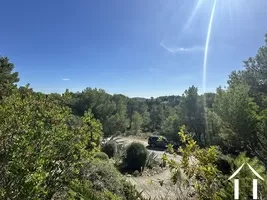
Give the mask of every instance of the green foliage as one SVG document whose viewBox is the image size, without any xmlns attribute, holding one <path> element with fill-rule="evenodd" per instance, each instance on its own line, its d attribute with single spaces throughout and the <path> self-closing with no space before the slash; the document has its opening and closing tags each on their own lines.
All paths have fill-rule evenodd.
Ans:
<svg viewBox="0 0 267 200">
<path fill-rule="evenodd" d="M 141 171 L 145 166 L 148 153 L 144 145 L 140 143 L 133 142 L 127 147 L 126 152 L 125 164 L 126 164 L 128 169 L 133 170 L 137 170 Z"/>
<path fill-rule="evenodd" d="M 206 110 L 206 120 L 207 124 L 205 134 L 205 142 L 206 146 L 215 145 L 223 146 L 222 141 L 219 134 L 223 123 L 221 118 L 214 110 L 214 108 L 209 108 L 207 109 Z M 214 104 L 213 105 L 214 107 Z"/>
<path fill-rule="evenodd" d="M 142 195 L 143 192 L 138 192 L 136 188 L 130 183 L 126 181 L 125 181 L 123 185 L 125 187 L 123 187 L 125 198 L 125 200 L 146 200 Z"/>
<path fill-rule="evenodd" d="M 94 156 L 94 158 L 107 161 L 109 160 L 109 157 L 106 153 L 102 152 L 97 152 Z"/>
<path fill-rule="evenodd" d="M 55 193 L 63 190 L 77 173 L 82 160 L 86 159 L 97 150 L 97 146 L 96 139 L 100 137 L 101 131 L 101 124 L 97 121 L 87 116 L 83 117 L 83 124 L 79 129 L 68 125 L 68 121 L 72 116 L 69 109 L 48 101 L 41 95 L 34 95 L 30 90 L 23 94 L 16 92 L 12 95 L 4 99 L 0 105 L 0 142 L 0 170 L 1 180 L 0 182 L 1 198 L 6 199 L 50 199 Z M 92 146 L 89 151 L 87 150 L 88 145 Z M 93 141 L 91 136 L 93 134 Z"/>
<path fill-rule="evenodd" d="M 102 146 L 102 151 L 107 154 L 109 158 L 110 158 L 114 157 L 116 150 L 116 142 L 112 141 L 107 143 L 103 145 Z"/>
<path fill-rule="evenodd" d="M 253 148 L 257 146 L 257 128 L 258 118 L 257 114 L 258 110 L 258 107 L 251 97 L 249 97 L 248 91 L 248 87 L 245 85 L 238 85 L 231 87 L 225 91 L 219 88 L 215 103 L 214 108 L 222 120 L 219 135 L 226 147 L 232 152 L 231 148 L 237 151 L 245 151 L 248 147 Z"/>
<path fill-rule="evenodd" d="M 68 192 L 68 196 L 70 200 L 74 199 L 87 200 L 120 200 L 124 198 L 117 196 L 119 195 L 114 194 L 108 190 L 105 189 L 103 192 L 98 191 L 93 188 L 93 185 L 89 180 L 83 181 L 76 180 L 72 182 L 70 189 Z"/>
<path fill-rule="evenodd" d="M 259 131 L 257 133 L 258 144 L 257 147 L 257 152 L 255 152 L 255 156 L 257 156 L 263 163 L 264 161 L 265 167 L 267 164 L 267 155 L 266 157 L 267 151 L 266 145 L 267 143 L 267 135 L 266 137 L 267 129 L 267 109 L 265 109 L 261 111 L 259 115 L 259 121 L 258 125 Z"/>
<path fill-rule="evenodd" d="M 117 146 L 115 156 L 113 158 L 115 162 L 115 166 L 120 167 L 118 168 L 122 167 L 123 169 L 123 164 L 124 164 L 123 162 L 126 156 L 126 148 L 124 144 L 117 143 Z"/>
<path fill-rule="evenodd" d="M 138 200 L 136 199 L 142 200 L 146 200 L 146 199 L 142 197 L 142 192 L 138 192 L 136 188 L 129 182 L 125 180 L 124 180 L 119 184 L 121 184 L 123 189 L 123 193 L 119 195 L 117 195 L 113 193 L 106 189 L 102 192 L 98 191 L 97 190 L 93 188 L 93 183 L 87 180 L 85 181 L 74 180 L 71 184 L 70 188 L 68 191 L 68 193 L 63 196 L 62 193 L 59 199 L 78 200 L 76 199 L 83 200 Z"/>
<path fill-rule="evenodd" d="M 227 140 L 230 141 L 230 137 L 235 137 L 237 144 L 234 146 L 231 139 L 230 146 L 240 149 L 240 147 L 252 156 L 257 156 L 260 160 L 264 162 L 266 167 L 267 162 L 266 157 L 267 151 L 266 147 L 267 143 L 267 138 L 264 120 L 264 111 L 267 107 L 266 101 L 267 93 L 267 64 L 266 60 L 267 54 L 267 46 L 265 42 L 265 45 L 259 48 L 258 52 L 254 57 L 250 57 L 247 61 L 244 62 L 245 68 L 244 70 L 236 71 L 232 72 L 228 80 L 229 88 L 225 91 L 219 90 L 217 93 L 219 94 L 217 102 L 219 101 L 222 107 L 217 112 L 227 124 L 225 124 L 221 133 L 227 147 Z M 266 41 L 266 34 L 265 39 Z"/>
<path fill-rule="evenodd" d="M 232 172 L 233 171 L 237 170 L 242 164 L 247 163 L 265 180 L 262 180 L 258 179 L 258 183 L 259 199 L 260 199 L 266 198 L 267 192 L 267 177 L 265 168 L 263 164 L 256 158 L 248 158 L 244 152 L 240 154 L 233 160 L 232 168 Z M 256 178 L 252 171 L 251 171 L 247 165 L 244 165 L 244 166 L 240 172 L 237 176 L 237 178 L 241 180 L 240 183 L 240 187 L 239 191 L 241 196 L 245 198 L 247 198 L 251 197 L 251 193 L 252 181 L 253 178 Z"/>
<path fill-rule="evenodd" d="M 98 193 L 95 191 L 94 190 L 91 182 L 89 181 L 87 181 L 73 180 L 70 184 L 69 190 L 67 195 L 69 200 L 79 199 L 88 200 L 101 200 L 105 198 L 102 193 Z M 65 199 L 67 199 L 66 196 Z M 63 200 L 62 196 L 61 197 Z"/>
<path fill-rule="evenodd" d="M 140 195 L 142 194 L 138 193 L 134 186 L 131 185 L 131 183 L 127 182 L 124 178 L 116 169 L 112 164 L 101 160 L 92 160 L 84 165 L 83 169 L 81 171 L 82 176 L 84 180 L 88 183 L 90 183 L 90 187 L 98 197 L 102 197 L 102 199 L 106 200 L 114 200 L 118 199 L 127 200 L 133 200 L 137 199 L 142 196 Z"/>
<path fill-rule="evenodd" d="M 163 159 L 168 161 L 168 163 L 173 173 L 172 179 L 175 184 L 179 180 L 181 180 L 181 171 L 182 169 L 186 176 L 185 182 L 188 188 L 190 184 L 190 181 L 192 183 L 197 194 L 197 198 L 205 200 L 209 199 L 213 200 L 214 199 L 223 199 L 220 197 L 222 193 L 220 180 L 221 176 L 221 172 L 217 168 L 215 163 L 218 155 L 216 147 L 211 147 L 207 149 L 203 149 L 198 146 L 191 136 L 184 133 L 186 127 L 182 126 L 179 134 L 181 141 L 185 144 L 184 148 L 180 147 L 179 151 L 181 152 L 182 158 L 181 163 L 177 163 L 173 160 L 169 160 L 166 156 Z"/>
<path fill-rule="evenodd" d="M 267 166 L 267 47 L 266 42 L 258 51 L 256 55 L 244 62 L 244 70 L 231 72 L 228 82 L 228 86 L 223 89 L 219 87 L 215 93 L 198 94 L 198 89 L 193 86 L 187 89 L 182 96 L 166 96 L 148 99 L 140 98 L 129 98 L 123 95 L 111 95 L 100 89 L 87 88 L 81 92 L 71 92 L 67 89 L 62 95 L 54 93 L 48 95 L 33 91 L 29 86 L 17 88 L 14 84 L 18 82 L 18 73 L 13 72 L 14 65 L 5 57 L 0 57 L 0 185 L 0 199 L 49 199 L 53 198 L 70 199 L 137 199 L 139 195 L 132 186 L 118 178 L 115 171 L 111 171 L 114 182 L 118 184 L 118 193 L 114 193 L 114 188 L 106 182 L 99 186 L 99 177 L 108 177 L 108 168 L 101 169 L 104 173 L 94 170 L 99 164 L 90 161 L 94 156 L 107 159 L 103 153 L 99 153 L 101 137 L 103 131 L 105 136 L 113 136 L 127 132 L 136 133 L 142 131 L 157 132 L 169 139 L 183 142 L 183 147 L 179 149 L 183 157 L 181 164 L 167 158 L 167 154 L 163 154 L 162 166 L 169 164 L 172 169 L 174 183 L 181 179 L 181 168 L 192 182 L 199 199 L 230 199 L 233 191 L 232 185 L 222 180 L 225 174 L 229 173 L 228 165 L 233 163 L 232 170 L 236 169 L 241 162 L 248 162 L 265 177 L 263 166 Z M 109 157 L 114 157 L 116 163 L 120 163 L 123 158 L 130 169 L 139 170 L 145 166 L 150 167 L 154 165 L 155 155 L 151 154 L 147 155 L 146 149 L 140 144 L 133 144 L 125 151 L 124 146 L 113 137 L 102 144 L 102 151 L 107 153 Z M 85 160 L 90 162 L 86 165 L 95 174 L 77 178 L 78 174 Z M 235 159 L 223 155 L 213 145 L 217 145 L 221 148 L 223 153 L 239 156 Z M 190 135 L 185 133 L 185 127 L 177 134 L 178 128 L 181 124 L 185 124 Z M 248 194 L 249 186 L 243 185 L 241 191 L 243 195 Z M 260 185 L 261 195 L 266 195 L 264 181 Z M 173 146 L 168 144 L 167 151 L 174 154 Z M 240 174 L 246 180 L 252 177 Z M 239 152 L 247 152 L 247 157 Z"/>
<path fill-rule="evenodd" d="M 14 66 L 12 63 L 10 63 L 8 58 L 0 56 L 0 100 L 6 96 L 10 95 L 12 90 L 14 87 L 14 85 L 13 84 L 18 82 L 19 81 L 18 74 L 17 72 L 13 72 Z"/>
<path fill-rule="evenodd" d="M 156 153 L 152 151 L 153 152 L 149 152 L 147 158 L 146 163 L 146 167 L 150 168 L 151 169 L 157 165 L 158 163 L 156 159 L 157 159 L 157 154 Z"/>
<path fill-rule="evenodd" d="M 141 129 L 142 123 L 143 123 L 142 116 L 136 111 L 135 110 L 132 116 L 131 128 L 136 135 Z"/>
<path fill-rule="evenodd" d="M 181 163 L 177 163 L 169 159 L 165 154 L 162 159 L 168 162 L 173 174 L 172 177 L 173 182 L 177 184 L 178 181 L 185 181 L 186 186 L 193 185 L 195 191 L 196 191 L 198 199 L 232 199 L 234 192 L 232 182 L 227 181 L 231 173 L 232 173 L 244 163 L 248 163 L 263 177 L 264 181 L 260 180 L 259 187 L 259 194 L 261 199 L 266 196 L 267 192 L 266 185 L 267 187 L 265 168 L 259 160 L 255 158 L 249 158 L 243 153 L 239 154 L 235 159 L 229 157 L 221 154 L 216 147 L 212 146 L 208 148 L 200 148 L 189 134 L 185 134 L 185 126 L 182 126 L 179 135 L 185 146 L 180 148 L 182 159 Z M 244 166 L 244 169 L 239 173 L 238 178 L 242 180 L 242 184 L 240 186 L 240 196 L 245 199 L 251 197 L 251 181 L 255 175 L 254 176 L 249 168 Z M 182 171 L 186 176 L 186 180 L 183 180 L 181 175 Z"/>
<path fill-rule="evenodd" d="M 184 117 L 184 123 L 190 130 L 190 131 L 194 132 L 196 137 L 195 138 L 200 145 L 204 145 L 205 141 L 205 134 L 204 136 L 205 128 L 205 114 L 203 98 L 201 99 L 198 94 L 198 89 L 193 86 L 184 92 L 184 93 L 181 100 L 181 111 Z"/>
<path fill-rule="evenodd" d="M 81 171 L 83 179 L 90 181 L 93 185 L 92 187 L 97 191 L 102 192 L 106 190 L 110 191 L 114 194 L 121 195 L 123 194 L 123 187 L 122 183 L 123 179 L 122 175 L 120 174 L 112 164 L 102 160 L 93 160 L 89 162 L 84 164 L 84 166 Z"/>
<path fill-rule="evenodd" d="M 220 171 L 225 175 L 230 176 L 232 171 L 233 159 L 231 156 L 222 154 L 223 153 L 219 153 L 218 155 L 218 159 L 215 162 L 217 169 Z"/>
<path fill-rule="evenodd" d="M 150 120 L 151 118 L 150 125 L 151 129 L 154 133 L 154 131 L 158 131 L 162 128 L 162 124 L 164 119 L 164 114 L 163 105 L 161 104 L 157 105 L 155 104 L 153 105 L 152 106 L 150 112 Z"/>
<path fill-rule="evenodd" d="M 115 159 L 115 164 L 116 166 L 120 165 L 122 160 L 124 159 L 125 155 L 125 144 L 124 140 L 120 137 L 114 136 L 109 137 L 111 138 L 107 138 L 102 141 L 102 151 L 107 153 L 111 159 L 112 157 L 114 161 Z"/>
<path fill-rule="evenodd" d="M 84 125 L 85 126 L 81 127 L 81 131 L 88 134 L 89 136 L 89 138 L 86 149 L 90 151 L 94 150 L 95 149 L 99 150 L 100 146 L 100 142 L 102 134 L 102 125 L 99 120 L 94 119 L 94 117 L 90 110 L 89 110 L 83 114 L 85 115 L 81 118 Z"/>
<path fill-rule="evenodd" d="M 166 136 L 167 139 L 173 140 L 177 142 L 179 141 L 179 137 L 177 136 L 177 132 L 179 127 L 182 122 L 181 118 L 178 113 L 176 114 L 170 115 L 165 119 L 164 119 L 162 127 L 161 132 L 162 135 Z"/>
</svg>

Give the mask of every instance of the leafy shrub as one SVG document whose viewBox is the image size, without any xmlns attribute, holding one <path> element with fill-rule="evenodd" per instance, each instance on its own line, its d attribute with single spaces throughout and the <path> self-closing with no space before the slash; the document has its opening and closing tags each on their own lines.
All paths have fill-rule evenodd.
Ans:
<svg viewBox="0 0 267 200">
<path fill-rule="evenodd" d="M 157 158 L 157 154 L 154 152 L 150 152 L 147 157 L 146 163 L 146 167 L 150 168 L 150 169 L 154 167 L 158 164 L 159 164 L 156 159 Z"/>
<path fill-rule="evenodd" d="M 219 170 L 225 175 L 230 175 L 232 171 L 231 168 L 232 160 L 233 159 L 229 157 L 222 154 L 222 156 L 221 154 L 215 162 L 216 165 L 218 170 Z"/>
<path fill-rule="evenodd" d="M 102 146 L 102 152 L 106 153 L 107 154 L 109 158 L 111 158 L 115 155 L 116 149 L 116 142 L 109 142 L 107 143 Z"/>
<path fill-rule="evenodd" d="M 194 190 L 196 193 L 197 199 L 204 200 L 222 199 L 221 197 L 224 193 L 221 182 L 222 174 L 217 168 L 215 163 L 218 157 L 218 150 L 213 146 L 206 149 L 200 148 L 189 134 L 184 134 L 185 126 L 182 126 L 180 132 L 178 133 L 182 141 L 185 145 L 184 147 L 179 149 L 182 155 L 182 159 L 180 163 L 177 163 L 171 159 L 170 160 L 165 156 L 162 160 L 167 160 L 171 170 L 173 172 L 172 176 L 172 180 L 175 184 L 181 180 L 181 176 L 182 172 L 186 175 L 185 185 L 190 189 L 190 182 L 193 184 Z"/>
<path fill-rule="evenodd" d="M 138 192 L 134 185 L 133 186 L 130 182 L 126 181 L 123 184 L 123 188 L 124 192 L 125 200 L 147 200 L 143 197 L 142 196 L 142 192 Z"/>
<path fill-rule="evenodd" d="M 144 145 L 140 143 L 134 142 L 128 146 L 126 150 L 126 157 L 124 161 L 128 169 L 133 170 L 137 170 L 141 171 L 141 168 L 144 168 L 145 166 L 148 153 Z"/>
<path fill-rule="evenodd" d="M 111 163 L 108 163 L 102 160 L 93 160 L 85 164 L 81 172 L 81 177 L 79 181 L 74 182 L 75 184 L 71 186 L 72 193 L 76 193 L 76 197 L 81 197 L 85 200 L 118 200 L 116 199 L 125 200 L 135 200 L 139 199 L 142 200 L 146 200 L 141 196 L 141 192 L 138 192 L 135 187 L 122 176 Z"/>
<path fill-rule="evenodd" d="M 0 178 L 0 199 L 50 199 L 56 193 L 63 190 L 76 175 L 76 172 L 80 170 L 78 163 L 88 159 L 98 148 L 98 142 L 100 138 L 102 130 L 101 124 L 93 118 L 87 111 L 81 119 L 82 127 L 73 126 L 69 125 L 69 121 L 72 117 L 71 110 L 53 102 L 49 102 L 43 94 L 35 94 L 29 91 L 25 90 L 23 94 L 16 91 L 10 96 L 2 100 L 0 106 Z M 89 144 L 94 148 L 86 149 Z"/>
<path fill-rule="evenodd" d="M 70 185 L 69 187 L 68 194 L 67 194 L 69 198 L 68 199 L 76 199 L 93 200 L 100 200 L 104 199 L 100 192 L 100 194 L 99 194 L 93 190 L 92 183 L 89 181 L 73 180 Z M 67 199 L 65 195 L 65 198 L 57 198 L 60 199 Z"/>
<path fill-rule="evenodd" d="M 106 153 L 102 152 L 98 152 L 94 155 L 94 159 L 95 158 L 102 160 L 108 161 L 109 159 L 108 155 Z"/>
<path fill-rule="evenodd" d="M 123 184 L 124 178 L 116 169 L 111 163 L 108 163 L 102 160 L 97 159 L 89 162 L 85 164 L 81 172 L 82 172 L 82 178 L 86 180 L 91 182 L 92 183 L 92 187 L 95 191 L 102 192 L 106 191 L 107 190 L 114 194 L 118 195 L 119 196 L 123 196 Z"/>
<path fill-rule="evenodd" d="M 110 158 L 116 156 L 121 157 L 124 152 L 124 143 L 125 143 L 121 137 L 115 135 L 108 138 L 103 139 L 102 142 L 102 151 L 106 153 Z"/>
<path fill-rule="evenodd" d="M 116 150 L 117 150 L 113 158 L 115 162 L 115 164 L 114 162 L 115 166 L 120 167 L 123 163 L 124 158 L 125 160 L 126 154 L 126 149 L 124 144 L 117 144 L 117 146 Z"/>
<path fill-rule="evenodd" d="M 85 180 L 74 180 L 70 186 L 70 188 L 66 196 L 60 196 L 65 198 L 59 198 L 57 199 L 62 199 L 77 200 L 79 199 L 86 200 L 129 200 L 119 196 L 115 194 L 114 194 L 108 190 L 105 189 L 103 192 L 97 191 L 93 188 L 93 185 L 91 181 Z"/>
</svg>

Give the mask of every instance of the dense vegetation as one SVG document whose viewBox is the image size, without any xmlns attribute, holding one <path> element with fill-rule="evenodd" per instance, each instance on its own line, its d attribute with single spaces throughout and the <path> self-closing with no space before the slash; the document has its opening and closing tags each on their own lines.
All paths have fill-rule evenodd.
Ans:
<svg viewBox="0 0 267 200">
<path fill-rule="evenodd" d="M 128 169 L 142 171 L 142 168 L 144 168 L 146 163 L 147 157 L 147 153 L 148 155 L 146 148 L 140 143 L 136 143 L 134 142 L 127 147 L 126 151 L 125 164 L 126 164 Z"/>
<path fill-rule="evenodd" d="M 62 94 L 45 94 L 33 91 L 29 85 L 19 88 L 15 85 L 19 80 L 18 73 L 13 71 L 14 65 L 5 57 L 0 57 L 0 198 L 5 199 L 49 199 L 57 197 L 65 199 L 69 198 L 100 199 L 127 199 L 136 198 L 134 189 L 118 175 L 116 169 L 109 166 L 106 155 L 100 154 L 94 156 L 100 149 L 101 138 L 114 135 L 131 134 L 137 134 L 145 132 L 160 134 L 178 142 L 193 142 L 189 139 L 180 139 L 177 133 L 182 125 L 185 125 L 187 132 L 193 134 L 193 139 L 198 143 L 196 148 L 211 147 L 210 151 L 194 151 L 188 147 L 187 151 L 191 153 L 198 158 L 203 166 L 208 166 L 207 160 L 203 159 L 203 155 L 208 155 L 213 162 L 217 154 L 211 145 L 218 146 L 222 153 L 240 160 L 255 157 L 255 164 L 267 166 L 267 33 L 265 45 L 259 48 L 258 53 L 244 62 L 244 69 L 230 73 L 227 87 L 218 87 L 216 93 L 198 94 L 198 89 L 194 86 L 187 89 L 182 96 L 166 96 L 148 99 L 140 98 L 131 98 L 118 94 L 111 95 L 100 89 L 87 88 L 81 92 L 71 92 L 67 90 Z M 96 169 L 94 165 L 104 170 L 100 174 L 108 174 L 108 170 L 113 170 L 111 177 L 118 188 L 111 188 L 109 181 L 100 187 L 95 185 L 97 172 L 93 173 L 88 169 Z M 198 189 L 201 199 L 206 199 L 211 194 L 216 196 L 220 195 L 215 192 L 219 186 L 215 184 L 214 188 L 210 188 L 206 185 Z M 200 176 L 211 184 L 216 180 L 215 173 L 218 169 L 212 165 L 210 169 L 215 170 L 211 173 L 195 170 Z M 183 152 L 184 159 L 181 167 L 188 170 L 188 177 L 192 172 L 186 160 L 186 148 Z M 105 152 L 111 157 L 114 155 L 112 144 Z M 134 192 L 129 193 L 129 188 Z M 95 156 L 102 159 L 94 159 Z M 146 162 L 144 158 L 142 165 Z M 263 174 L 266 170 L 261 170 Z M 91 196 L 97 194 L 101 196 Z"/>
</svg>

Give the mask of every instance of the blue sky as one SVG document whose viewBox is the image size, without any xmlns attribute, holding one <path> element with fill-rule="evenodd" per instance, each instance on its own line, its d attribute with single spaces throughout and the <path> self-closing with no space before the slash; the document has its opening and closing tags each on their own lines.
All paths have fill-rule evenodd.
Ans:
<svg viewBox="0 0 267 200">
<path fill-rule="evenodd" d="M 0 16 L 1 21 L 0 42 L 0 55 L 9 57 L 15 65 L 15 70 L 19 72 L 21 85 L 28 83 L 37 91 L 48 92 L 62 92 L 67 88 L 73 91 L 82 90 L 87 87 L 103 88 L 110 93 L 121 93 L 132 97 L 136 96 L 145 97 L 182 94 L 185 89 L 192 85 L 198 86 L 201 93 L 202 89 L 203 65 L 204 51 L 210 14 L 214 0 L 115 0 L 109 1 L 99 0 L 95 1 L 81 0 L 48 0 L 44 1 L 28 0 L 23 1 L 7 0 L 2 0 Z M 260 46 L 264 44 L 264 35 L 267 30 L 266 10 L 267 0 L 217 0 L 210 42 L 207 67 L 206 91 L 214 91 L 220 85 L 225 85 L 231 71 L 241 69 L 244 61 L 250 56 L 254 56 Z"/>
</svg>

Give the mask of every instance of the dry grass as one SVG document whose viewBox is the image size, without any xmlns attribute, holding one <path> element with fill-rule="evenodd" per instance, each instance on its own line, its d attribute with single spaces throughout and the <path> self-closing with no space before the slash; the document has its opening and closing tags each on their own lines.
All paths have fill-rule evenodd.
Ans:
<svg viewBox="0 0 267 200">
<path fill-rule="evenodd" d="M 127 178 L 131 183 L 135 185 L 138 191 L 143 191 L 142 195 L 146 198 L 150 198 L 154 200 L 180 200 L 195 199 L 192 197 L 188 197 L 189 195 L 189 189 L 182 186 L 183 185 L 178 183 L 174 186 L 171 181 L 171 174 L 168 168 L 161 173 L 151 176 L 129 177 Z"/>
</svg>

